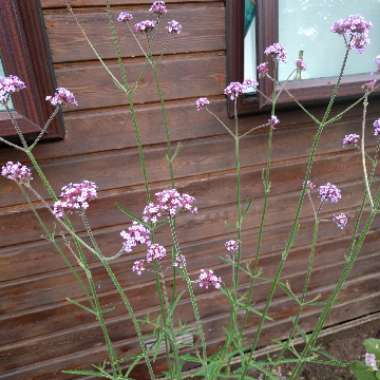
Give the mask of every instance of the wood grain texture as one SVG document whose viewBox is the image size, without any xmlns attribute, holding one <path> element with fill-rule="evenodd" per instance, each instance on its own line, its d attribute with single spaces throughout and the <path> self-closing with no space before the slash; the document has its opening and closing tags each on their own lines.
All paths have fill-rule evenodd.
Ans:
<svg viewBox="0 0 380 380">
<path fill-rule="evenodd" d="M 156 32 L 152 46 L 154 55 L 225 50 L 224 9 L 222 3 L 217 3 L 212 7 L 199 3 L 199 5 L 191 5 L 184 7 L 170 7 L 170 18 L 186 24 L 181 34 L 175 37 L 170 36 L 163 25 Z M 89 45 L 80 32 L 72 16 L 67 13 L 53 13 L 45 15 L 45 20 L 54 62 L 71 62 L 96 59 L 94 54 Z M 108 14 L 103 10 L 99 12 L 78 13 L 78 20 L 86 31 L 90 40 L 104 59 L 110 59 L 118 57 L 115 52 Z M 121 51 L 122 57 L 131 57 L 142 56 L 143 54 L 125 25 L 115 22 L 120 40 Z M 149 12 L 138 9 L 132 11 L 136 20 L 142 20 L 151 17 Z M 146 36 L 139 36 L 142 45 L 146 47 Z M 114 11 L 112 16 L 116 19 L 118 12 Z M 209 12 L 214 16 L 210 18 Z M 166 19 L 161 22 L 166 24 Z"/>
</svg>

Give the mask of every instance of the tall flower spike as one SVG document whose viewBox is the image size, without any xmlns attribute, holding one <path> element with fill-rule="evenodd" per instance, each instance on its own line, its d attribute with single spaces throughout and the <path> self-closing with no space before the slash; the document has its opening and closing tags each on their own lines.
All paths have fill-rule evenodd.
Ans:
<svg viewBox="0 0 380 380">
<path fill-rule="evenodd" d="M 197 282 L 198 282 L 200 288 L 209 289 L 210 287 L 214 287 L 215 289 L 219 289 L 221 286 L 222 282 L 221 277 L 216 276 L 213 271 L 214 270 L 205 269 L 201 269 L 200 272 Z"/>
<path fill-rule="evenodd" d="M 20 184 L 27 184 L 33 179 L 31 170 L 26 166 L 21 164 L 20 162 L 15 162 L 9 161 L 4 165 L 2 166 L 1 173 L 2 176 L 8 179 L 16 182 Z"/>
<path fill-rule="evenodd" d="M 340 189 L 337 186 L 329 182 L 324 185 L 321 185 L 319 189 L 320 197 L 322 202 L 324 202 L 337 203 L 342 197 Z"/>
<path fill-rule="evenodd" d="M 78 106 L 78 103 L 73 93 L 65 88 L 62 87 L 58 87 L 60 88 L 57 88 L 52 96 L 47 96 L 45 100 L 49 102 L 54 106 L 67 104 L 70 105 Z"/>
</svg>

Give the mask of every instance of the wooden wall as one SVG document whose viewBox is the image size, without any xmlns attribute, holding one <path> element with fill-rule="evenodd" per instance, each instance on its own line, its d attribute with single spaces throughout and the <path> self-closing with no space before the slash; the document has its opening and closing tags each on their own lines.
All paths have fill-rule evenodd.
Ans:
<svg viewBox="0 0 380 380">
<path fill-rule="evenodd" d="M 205 113 L 195 113 L 194 102 L 197 97 L 208 96 L 216 113 L 228 122 L 223 91 L 225 84 L 225 2 L 217 0 L 168 0 L 172 17 L 184 24 L 184 32 L 168 44 L 157 44 L 155 53 L 164 50 L 160 73 L 168 105 L 173 140 L 181 143 L 181 149 L 174 166 L 179 188 L 192 194 L 198 199 L 200 211 L 197 216 L 181 216 L 178 221 L 179 237 L 194 277 L 200 268 L 211 267 L 225 279 L 229 279 L 228 269 L 218 258 L 223 252 L 223 242 L 232 234 L 226 224 L 235 218 L 234 202 L 233 145 L 228 135 Z M 65 297 L 83 299 L 82 294 L 63 262 L 45 240 L 18 191 L 10 182 L 0 181 L 0 380 L 38 380 L 63 379 L 62 370 L 88 365 L 105 357 L 101 334 L 93 317 L 66 303 Z M 79 109 L 65 111 L 65 141 L 40 145 L 36 153 L 56 189 L 68 182 L 86 179 L 94 180 L 101 189 L 99 198 L 88 213 L 101 246 L 111 253 L 120 248 L 119 231 L 128 225 L 128 219 L 115 208 L 119 202 L 139 213 L 143 207 L 144 195 L 135 142 L 127 109 L 127 99 L 113 85 L 96 60 L 64 6 L 64 0 L 41 0 L 58 83 L 74 91 L 78 95 Z M 270 205 L 261 264 L 267 275 L 273 274 L 288 233 L 305 167 L 305 159 L 315 127 L 296 109 L 278 114 L 283 123 L 274 135 L 274 164 Z M 317 182 L 333 181 L 343 188 L 343 200 L 337 207 L 351 215 L 360 201 L 359 194 L 362 188 L 359 156 L 354 150 L 341 150 L 341 139 L 347 133 L 359 130 L 360 110 L 354 110 L 348 117 L 327 129 L 323 137 L 313 175 Z M 377 221 L 350 279 L 330 320 L 331 325 L 380 310 L 380 253 L 378 248 L 380 225 Z M 168 187 L 168 172 L 164 157 L 164 135 L 158 101 L 148 72 L 137 94 L 138 113 L 150 176 L 156 190 Z M 246 223 L 244 261 L 250 260 L 255 244 L 262 201 L 261 172 L 266 156 L 266 134 L 258 133 L 242 142 L 243 197 L 255 199 L 255 206 Z M 338 271 L 342 266 L 352 227 L 352 220 L 347 230 L 340 232 L 330 223 L 322 223 L 315 271 L 311 285 L 313 294 L 325 296 L 335 283 Z M 72 0 L 79 18 L 94 43 L 113 70 L 118 71 L 103 0 Z M 111 285 L 97 263 L 93 263 L 102 303 L 114 306 L 107 315 L 112 337 L 120 353 L 132 350 L 137 346 L 131 323 Z M 141 250 L 121 258 L 113 265 L 139 314 L 156 310 L 157 300 L 153 295 L 153 281 L 149 274 L 137 278 L 130 270 L 132 262 L 145 254 Z M 310 240 L 312 221 L 311 208 L 306 204 L 301 230 L 284 274 L 295 292 L 301 290 Z M 228 319 L 227 306 L 218 291 L 201 294 L 201 311 L 210 345 L 216 345 L 224 339 L 223 327 Z M 268 323 L 263 335 L 264 343 L 286 334 L 296 306 L 279 291 L 271 312 L 274 322 Z M 145 63 L 130 36 L 124 35 L 121 40 L 130 78 L 135 78 Z M 113 0 L 115 14 L 126 7 L 142 18 L 147 8 L 148 0 Z M 255 294 L 257 305 L 264 303 L 269 284 L 260 281 Z M 241 129 L 245 131 L 265 119 L 265 115 L 242 119 Z M 305 328 L 310 328 L 318 316 L 318 309 L 310 307 L 304 317 Z M 184 321 L 191 319 L 190 303 L 185 299 L 179 309 Z M 0 148 L 0 163 L 19 158 L 14 152 Z M 256 321 L 252 320 L 246 329 L 253 334 Z M 374 120 L 376 108 L 372 103 L 369 118 Z M 334 208 L 326 207 L 326 215 L 330 215 Z M 168 244 L 168 237 L 163 235 L 161 241 Z"/>
</svg>

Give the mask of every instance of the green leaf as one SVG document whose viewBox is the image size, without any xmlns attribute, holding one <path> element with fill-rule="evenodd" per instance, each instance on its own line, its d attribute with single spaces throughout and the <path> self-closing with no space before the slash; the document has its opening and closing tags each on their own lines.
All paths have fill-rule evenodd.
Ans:
<svg viewBox="0 0 380 380">
<path fill-rule="evenodd" d="M 351 370 L 357 380 L 377 380 L 376 374 L 367 366 L 364 363 L 356 361 L 351 366 Z"/>
<path fill-rule="evenodd" d="M 368 353 L 371 353 L 375 355 L 377 360 L 380 360 L 380 341 L 379 339 L 369 338 L 371 339 L 366 339 L 363 343 Z"/>
</svg>

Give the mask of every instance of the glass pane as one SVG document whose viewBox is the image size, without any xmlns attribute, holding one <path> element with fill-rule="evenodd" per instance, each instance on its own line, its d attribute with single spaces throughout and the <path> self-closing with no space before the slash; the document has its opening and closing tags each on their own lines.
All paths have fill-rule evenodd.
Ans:
<svg viewBox="0 0 380 380">
<path fill-rule="evenodd" d="M 245 27 L 244 50 L 244 79 L 249 79 L 256 80 L 256 65 L 257 67 L 256 58 L 256 11 L 255 0 L 245 0 Z"/>
<path fill-rule="evenodd" d="M 5 75 L 4 68 L 2 62 L 0 58 L 0 77 L 6 76 Z M 8 102 L 9 108 L 12 109 L 13 109 L 13 106 L 11 98 Z M 5 107 L 1 104 L 0 105 L 0 112 L 3 111 L 5 111 Z"/>
<path fill-rule="evenodd" d="M 279 40 L 285 47 L 288 53 L 288 62 L 279 66 L 279 79 L 284 80 L 294 68 L 294 63 L 298 56 L 299 50 L 304 50 L 304 57 L 307 69 L 303 74 L 304 79 L 336 76 L 341 66 L 345 50 L 344 42 L 342 37 L 330 31 L 331 26 L 336 20 L 352 15 L 361 15 L 374 24 L 370 32 L 371 43 L 361 55 L 355 51 L 351 53 L 345 74 L 358 74 L 372 72 L 377 68 L 373 60 L 380 52 L 380 0 L 279 0 Z"/>
</svg>

